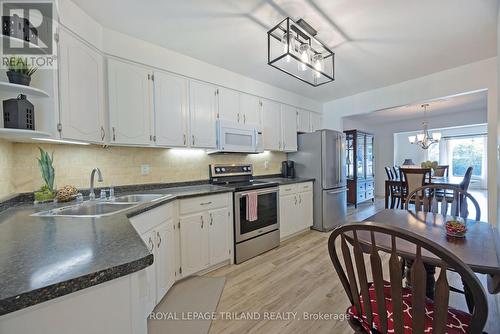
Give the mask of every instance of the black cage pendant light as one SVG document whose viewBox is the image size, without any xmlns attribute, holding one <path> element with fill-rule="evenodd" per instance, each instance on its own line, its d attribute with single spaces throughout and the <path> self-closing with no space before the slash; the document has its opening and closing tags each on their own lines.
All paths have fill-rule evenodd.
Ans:
<svg viewBox="0 0 500 334">
<path fill-rule="evenodd" d="M 296 22 L 287 17 L 277 25 L 268 31 L 268 64 L 298 79 L 315 87 L 325 84 L 334 80 L 334 53 L 320 41 L 315 38 L 316 32 L 308 23 L 301 19 Z"/>
</svg>

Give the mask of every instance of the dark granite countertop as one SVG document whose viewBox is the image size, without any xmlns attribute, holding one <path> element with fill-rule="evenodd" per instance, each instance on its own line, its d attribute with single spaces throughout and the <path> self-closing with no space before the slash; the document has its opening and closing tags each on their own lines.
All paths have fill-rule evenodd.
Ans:
<svg viewBox="0 0 500 334">
<path fill-rule="evenodd" d="M 274 177 L 270 178 L 259 178 L 259 180 L 274 182 L 278 183 L 280 185 L 294 184 L 298 183 L 309 182 L 313 182 L 316 180 L 313 178 L 289 178 L 277 177 Z"/>
<path fill-rule="evenodd" d="M 233 192 L 233 189 L 206 184 L 165 188 L 134 189 L 120 190 L 119 193 L 151 193 L 170 194 L 174 196 L 159 201 L 144 203 L 130 209 L 124 213 L 98 218 L 40 217 L 32 217 L 33 213 L 55 208 L 54 204 L 39 205 L 15 203 L 8 209 L 0 213 L 0 315 L 5 314 L 58 297 L 138 271 L 152 264 L 153 257 L 139 235 L 130 223 L 128 218 L 177 199 L 221 193 Z"/>
</svg>

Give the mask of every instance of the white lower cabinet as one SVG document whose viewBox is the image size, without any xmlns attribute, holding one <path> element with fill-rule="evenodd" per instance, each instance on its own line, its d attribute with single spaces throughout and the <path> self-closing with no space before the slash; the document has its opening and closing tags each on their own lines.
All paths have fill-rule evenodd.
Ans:
<svg viewBox="0 0 500 334">
<path fill-rule="evenodd" d="M 313 203 L 312 182 L 305 182 L 296 184 L 280 186 L 280 197 L 279 201 L 280 211 L 280 237 L 281 239 L 285 238 L 310 227 L 313 225 Z"/>
<path fill-rule="evenodd" d="M 180 230 L 181 260 L 182 276 L 188 276 L 209 266 L 209 255 L 207 251 L 208 247 L 208 227 L 206 224 L 207 216 L 205 212 L 201 212 L 201 213 L 183 217 L 180 218 Z"/>
<path fill-rule="evenodd" d="M 212 266 L 231 259 L 232 231 L 232 197 L 229 193 L 221 195 L 207 196 L 183 200 L 180 201 L 180 216 L 179 223 L 180 227 L 181 261 L 181 266 L 180 271 L 183 278 L 197 272 L 204 270 Z"/>
<path fill-rule="evenodd" d="M 141 214 L 130 219 L 132 224 L 138 232 L 150 251 L 154 257 L 154 263 L 138 273 L 137 279 L 141 281 L 141 288 L 137 298 L 138 300 L 139 308 L 144 316 L 148 315 L 166 294 L 175 281 L 177 270 L 176 258 L 178 255 L 176 238 L 178 238 L 177 231 L 175 227 L 176 208 L 174 203 L 169 203 Z"/>
</svg>

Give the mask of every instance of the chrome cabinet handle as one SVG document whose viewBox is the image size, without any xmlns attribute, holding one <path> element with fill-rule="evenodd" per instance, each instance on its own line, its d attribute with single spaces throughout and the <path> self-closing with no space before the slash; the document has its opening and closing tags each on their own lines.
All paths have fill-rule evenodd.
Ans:
<svg viewBox="0 0 500 334">
<path fill-rule="evenodd" d="M 281 150 L 281 141 L 279 141 L 279 150 Z"/>
<path fill-rule="evenodd" d="M 302 200 L 300 193 L 299 196 L 299 204 L 301 204 Z"/>
<path fill-rule="evenodd" d="M 206 205 L 212 204 L 212 201 L 210 201 L 208 202 L 200 203 L 200 205 L 203 205 L 201 206 Z"/>
<path fill-rule="evenodd" d="M 116 141 L 116 138 L 115 127 L 112 127 L 113 139 L 113 141 Z"/>
<path fill-rule="evenodd" d="M 211 212 L 210 214 L 210 226 L 214 225 L 213 224 L 213 216 Z"/>
<path fill-rule="evenodd" d="M 239 124 L 240 119 L 240 115 L 238 112 L 237 117 L 237 121 Z"/>
<path fill-rule="evenodd" d="M 183 145 L 186 145 L 186 134 L 183 134 Z"/>
<path fill-rule="evenodd" d="M 246 114 L 244 114 L 243 117 L 244 123 L 246 123 Z"/>
<path fill-rule="evenodd" d="M 151 237 L 149 237 L 148 243 L 150 244 L 151 248 L 148 250 L 151 252 L 153 252 L 154 246 L 154 244 Z"/>
<path fill-rule="evenodd" d="M 297 205 L 297 196 L 296 195 L 294 196 L 295 200 L 295 205 Z"/>
<path fill-rule="evenodd" d="M 105 137 L 105 128 L 104 130 L 103 126 L 101 126 L 101 140 L 104 141 Z"/>
<path fill-rule="evenodd" d="M 192 135 L 192 145 L 195 145 L 195 137 L 196 136 Z"/>
<path fill-rule="evenodd" d="M 157 238 L 159 239 L 158 242 L 157 247 L 159 248 L 161 244 L 162 241 L 161 236 L 159 232 L 157 232 Z"/>
<path fill-rule="evenodd" d="M 200 216 L 201 220 L 201 227 L 203 230 L 204 224 L 203 216 Z"/>
</svg>

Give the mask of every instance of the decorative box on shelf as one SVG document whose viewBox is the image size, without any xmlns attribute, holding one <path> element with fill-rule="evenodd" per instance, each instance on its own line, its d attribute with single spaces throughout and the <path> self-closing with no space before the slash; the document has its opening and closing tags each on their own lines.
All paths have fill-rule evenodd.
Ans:
<svg viewBox="0 0 500 334">
<path fill-rule="evenodd" d="M 3 102 L 4 128 L 22 129 L 31 130 L 35 130 L 35 119 L 34 108 L 33 104 L 26 99 L 26 95 L 21 94 L 16 98 L 5 100 Z"/>
</svg>

